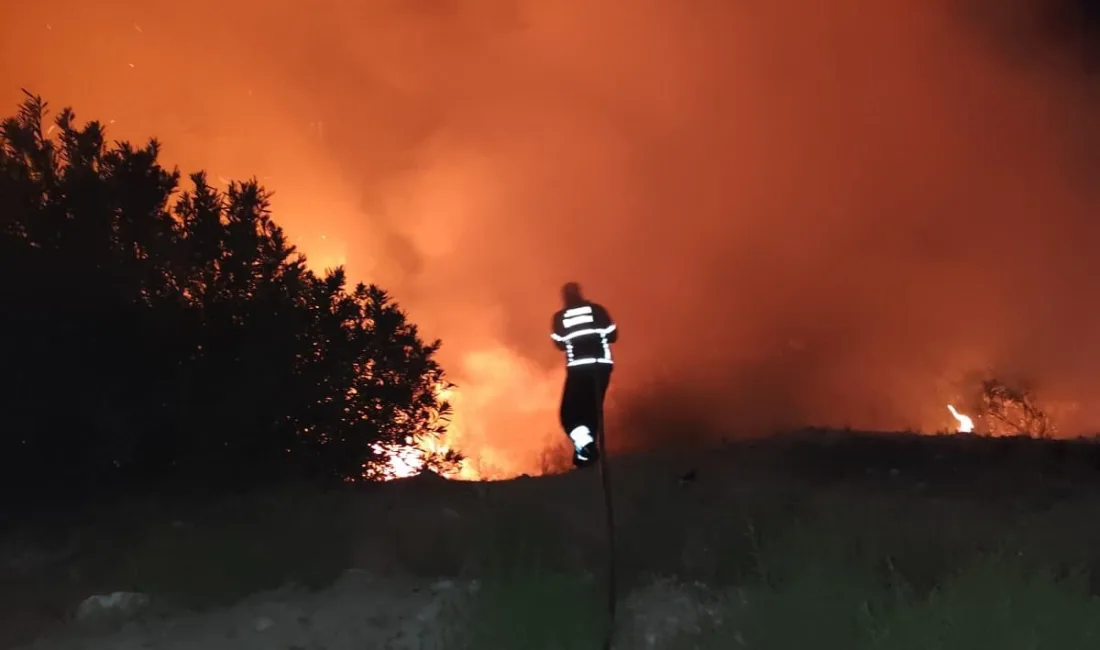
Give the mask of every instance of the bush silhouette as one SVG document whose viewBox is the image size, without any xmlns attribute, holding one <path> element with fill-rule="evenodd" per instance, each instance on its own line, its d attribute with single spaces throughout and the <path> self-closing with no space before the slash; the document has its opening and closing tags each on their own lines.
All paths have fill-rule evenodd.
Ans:
<svg viewBox="0 0 1100 650">
<path fill-rule="evenodd" d="M 982 380 L 978 412 L 988 433 L 995 435 L 1023 435 L 1041 438 L 1051 437 L 1057 431 L 1051 418 L 1040 404 L 1033 391 L 1024 384 L 1010 384 L 995 378 Z"/>
<path fill-rule="evenodd" d="M 237 487 L 273 481 L 306 480 L 341 481 L 361 477 L 376 444 L 406 444 L 410 437 L 439 434 L 449 408 L 435 397 L 445 375 L 434 359 L 441 342 L 426 343 L 384 289 L 371 285 L 348 288 L 342 268 L 315 275 L 269 215 L 269 194 L 254 181 L 232 183 L 223 193 L 210 186 L 202 172 L 190 175 L 190 189 L 180 190 L 180 173 L 160 166 L 156 139 L 139 148 L 127 142 L 109 144 L 99 122 L 77 126 L 72 110 L 62 110 L 51 127 L 43 99 L 29 94 L 16 115 L 0 125 L 0 358 L 4 384 L 0 394 L 0 487 L 68 494 L 174 485 Z"/>
</svg>

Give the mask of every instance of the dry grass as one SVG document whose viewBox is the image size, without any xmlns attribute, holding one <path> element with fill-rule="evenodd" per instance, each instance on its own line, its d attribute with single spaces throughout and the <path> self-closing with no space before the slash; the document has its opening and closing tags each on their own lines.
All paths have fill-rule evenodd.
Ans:
<svg viewBox="0 0 1100 650">
<path fill-rule="evenodd" d="M 751 647 L 790 647 L 766 639 L 810 633 L 855 644 L 837 648 L 962 648 L 953 641 L 916 642 L 918 630 L 963 629 L 963 619 L 951 613 L 972 597 L 985 603 L 965 618 L 1012 630 L 1016 639 L 1064 628 L 1088 633 L 1084 620 L 1099 619 L 1091 594 L 1100 591 L 1100 446 L 1090 443 L 811 432 L 679 457 L 659 455 L 615 459 L 621 589 L 624 593 L 657 577 L 703 582 L 718 593 L 731 585 L 748 594 L 753 615 L 726 629 L 758 639 Z M 504 620 L 528 620 L 518 631 L 531 629 L 534 620 L 574 621 L 581 629 L 600 629 L 589 602 L 602 602 L 602 586 L 576 576 L 603 575 L 604 522 L 596 472 L 520 480 L 475 487 L 425 477 L 353 492 L 321 494 L 300 489 L 171 512 L 146 503 L 88 516 L 80 525 L 51 529 L 56 547 L 75 546 L 74 552 L 0 581 L 1 620 L 56 619 L 83 596 L 114 589 L 146 591 L 195 608 L 221 604 L 288 581 L 319 587 L 347 568 L 428 577 L 475 574 L 488 580 L 470 629 L 504 634 Z M 991 636 L 987 647 L 1021 647 Z M 505 647 L 483 635 L 480 648 Z M 1034 621 L 1018 611 L 1022 603 L 1036 612 Z M 1075 648 L 1072 636 L 1059 641 L 1059 648 Z M 997 591 L 1013 595 L 1007 611 Z M 806 624 L 790 626 L 791 611 Z M 679 480 L 693 469 L 695 481 Z"/>
</svg>

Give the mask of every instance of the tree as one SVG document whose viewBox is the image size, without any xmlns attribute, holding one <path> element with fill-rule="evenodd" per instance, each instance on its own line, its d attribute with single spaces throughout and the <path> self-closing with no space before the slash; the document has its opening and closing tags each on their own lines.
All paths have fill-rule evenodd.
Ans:
<svg viewBox="0 0 1100 650">
<path fill-rule="evenodd" d="M 990 370 L 970 372 L 963 380 L 964 392 L 970 396 L 965 402 L 965 411 L 974 417 L 976 433 L 995 436 L 1025 436 L 1039 438 L 1053 437 L 1058 431 L 1054 419 L 1042 404 L 1030 382 L 999 376 Z"/>
<path fill-rule="evenodd" d="M 993 378 L 982 381 L 978 413 L 987 432 L 992 435 L 1025 435 L 1030 437 L 1045 438 L 1052 437 L 1057 431 L 1050 416 L 1040 405 L 1033 391 L 1025 385 L 1015 385 Z"/>
<path fill-rule="evenodd" d="M 434 358 L 441 342 L 426 343 L 386 290 L 361 284 L 349 290 L 343 268 L 315 275 L 269 214 L 269 193 L 254 180 L 231 183 L 225 192 L 211 186 L 202 172 L 190 175 L 190 188 L 180 192 L 180 173 L 160 166 L 156 139 L 138 148 L 127 142 L 109 143 L 99 122 L 79 126 L 68 108 L 48 127 L 46 102 L 30 94 L 15 116 L 0 124 L 0 283 L 3 386 L 0 395 L 0 474 L 8 485 L 65 491 L 178 482 L 221 485 L 292 479 L 357 480 L 381 443 L 399 446 L 416 437 L 439 435 L 450 407 L 437 397 L 446 377 Z"/>
</svg>

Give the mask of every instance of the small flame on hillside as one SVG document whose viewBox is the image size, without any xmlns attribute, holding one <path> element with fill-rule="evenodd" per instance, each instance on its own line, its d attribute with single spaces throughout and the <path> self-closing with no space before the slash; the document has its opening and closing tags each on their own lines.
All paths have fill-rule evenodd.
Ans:
<svg viewBox="0 0 1100 650">
<path fill-rule="evenodd" d="M 425 464 L 424 453 L 415 443 L 416 441 L 411 437 L 407 437 L 404 445 L 384 445 L 380 443 L 373 443 L 372 448 L 375 453 L 385 459 L 382 463 L 383 467 L 379 472 L 381 480 L 391 480 L 415 476 L 421 471 Z"/>
<path fill-rule="evenodd" d="M 952 405 L 950 404 L 946 406 L 958 423 L 957 432 L 962 433 L 971 433 L 974 429 L 974 424 L 972 418 L 964 414 L 962 414 Z"/>
<path fill-rule="evenodd" d="M 429 434 L 406 437 L 402 444 L 392 443 L 374 443 L 371 448 L 380 458 L 367 473 L 369 479 L 387 481 L 416 476 L 430 466 L 429 459 L 445 457 L 450 450 L 449 446 Z M 440 468 L 434 467 L 430 468 L 444 477 L 454 479 L 477 480 L 477 476 L 467 467 L 464 461 L 453 467 Z"/>
<path fill-rule="evenodd" d="M 368 477 L 377 480 L 387 481 L 416 476 L 429 466 L 431 458 L 445 458 L 452 449 L 446 440 L 453 438 L 454 433 L 453 428 L 448 421 L 442 437 L 428 433 L 406 437 L 402 444 L 394 443 L 374 443 L 371 448 L 381 458 L 368 472 Z M 452 467 L 431 468 L 446 478 L 460 478 L 468 480 L 475 480 L 479 478 L 463 461 Z M 439 382 L 434 389 L 434 396 L 437 404 L 451 403 L 455 396 L 454 387 L 446 382 Z"/>
</svg>

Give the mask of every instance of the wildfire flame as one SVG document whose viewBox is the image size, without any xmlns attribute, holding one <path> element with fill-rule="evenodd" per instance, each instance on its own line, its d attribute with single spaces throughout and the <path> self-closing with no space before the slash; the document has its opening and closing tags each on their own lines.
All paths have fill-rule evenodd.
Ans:
<svg viewBox="0 0 1100 650">
<path fill-rule="evenodd" d="M 373 451 L 383 459 L 378 468 L 371 473 L 374 478 L 385 481 L 416 476 L 426 468 L 429 458 L 446 455 L 450 450 L 448 443 L 428 434 L 406 437 L 403 444 L 391 444 L 375 443 L 372 447 Z M 441 472 L 443 476 L 449 478 L 478 479 L 464 461 L 457 466 Z M 440 382 L 434 388 L 434 395 L 437 403 L 452 402 L 455 396 L 453 387 L 445 382 Z"/>
<path fill-rule="evenodd" d="M 406 437 L 404 445 L 385 445 L 376 442 L 372 447 L 375 452 L 384 458 L 383 467 L 379 472 L 381 480 L 391 480 L 415 476 L 422 470 L 425 463 L 424 452 L 412 437 Z"/>
<path fill-rule="evenodd" d="M 946 406 L 958 423 L 957 431 L 960 433 L 968 433 L 973 432 L 974 426 L 972 418 L 957 411 L 953 405 L 949 404 Z"/>
<path fill-rule="evenodd" d="M 558 372 L 548 371 L 506 346 L 496 345 L 472 349 L 451 360 L 449 366 L 461 387 L 448 384 L 437 387 L 436 399 L 451 404 L 452 410 L 442 434 L 420 436 L 398 449 L 379 449 L 375 469 L 373 479 L 382 479 L 416 475 L 424 468 L 424 459 L 442 458 L 450 451 L 458 451 L 466 457 L 459 463 L 446 462 L 430 466 L 448 479 L 472 481 L 504 480 L 525 474 L 535 476 L 555 471 L 559 466 L 554 451 L 562 449 L 562 436 L 557 430 L 552 417 L 560 395 L 560 376 Z M 524 436 L 500 436 L 501 431 L 524 431 Z M 410 445 L 420 451 L 406 451 Z"/>
</svg>

